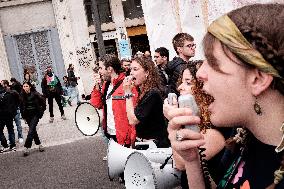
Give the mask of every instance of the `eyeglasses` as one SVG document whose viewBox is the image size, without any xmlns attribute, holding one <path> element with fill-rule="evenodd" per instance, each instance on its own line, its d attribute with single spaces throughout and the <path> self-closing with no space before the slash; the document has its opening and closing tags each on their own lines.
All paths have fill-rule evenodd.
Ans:
<svg viewBox="0 0 284 189">
<path fill-rule="evenodd" d="M 184 47 L 192 48 L 196 48 L 196 44 L 194 42 L 193 44 L 189 44 Z"/>
</svg>

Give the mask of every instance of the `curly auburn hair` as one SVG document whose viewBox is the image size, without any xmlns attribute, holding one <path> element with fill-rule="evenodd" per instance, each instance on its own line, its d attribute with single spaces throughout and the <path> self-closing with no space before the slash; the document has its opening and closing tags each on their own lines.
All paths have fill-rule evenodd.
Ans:
<svg viewBox="0 0 284 189">
<path fill-rule="evenodd" d="M 213 100 L 213 97 L 209 95 L 202 90 L 203 86 L 203 82 L 197 79 L 196 77 L 196 73 L 198 69 L 198 68 L 203 62 L 203 60 L 196 60 L 198 61 L 193 61 L 185 67 L 185 68 L 182 72 L 181 76 L 178 81 L 178 87 L 182 82 L 182 77 L 183 73 L 185 70 L 189 70 L 192 76 L 192 85 L 193 85 L 191 89 L 192 91 L 192 93 L 195 99 L 200 111 L 200 117 L 201 121 L 199 125 L 200 130 L 205 132 L 206 129 L 210 128 L 214 127 L 213 126 L 210 120 L 210 114 L 208 110 L 208 107 Z"/>
<path fill-rule="evenodd" d="M 162 92 L 162 88 L 160 82 L 160 78 L 158 74 L 158 72 L 153 61 L 152 60 L 148 58 L 143 56 L 144 57 L 137 57 L 132 59 L 132 61 L 136 61 L 144 70 L 146 73 L 148 70 L 149 74 L 147 78 L 144 83 L 143 82 L 139 88 L 139 93 L 138 102 L 142 99 L 144 95 L 152 89 L 158 89 L 161 94 Z"/>
</svg>

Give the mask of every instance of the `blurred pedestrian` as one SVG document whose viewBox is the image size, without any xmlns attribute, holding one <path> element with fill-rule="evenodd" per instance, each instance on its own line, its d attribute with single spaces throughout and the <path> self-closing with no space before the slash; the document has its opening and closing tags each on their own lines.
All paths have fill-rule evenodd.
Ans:
<svg viewBox="0 0 284 189">
<path fill-rule="evenodd" d="M 73 64 L 69 64 L 69 66 L 67 70 L 69 85 L 69 92 L 70 100 L 69 98 L 68 103 L 71 107 L 72 106 L 72 102 L 75 97 L 77 100 L 77 104 L 78 106 L 81 102 L 79 96 L 79 92 L 77 86 L 78 85 L 77 81 L 79 78 L 80 77 L 76 77 L 74 71 L 74 66 Z"/>
<path fill-rule="evenodd" d="M 128 76 L 130 74 L 130 70 L 131 60 L 127 59 L 122 59 L 120 62 L 123 70 L 125 74 L 125 76 Z"/>
<path fill-rule="evenodd" d="M 59 108 L 61 114 L 61 118 L 64 120 L 66 120 L 63 107 L 61 101 L 61 96 L 63 92 L 62 87 L 60 81 L 56 75 L 52 72 L 52 70 L 51 66 L 48 66 L 44 77 L 41 84 L 43 94 L 48 100 L 49 108 L 50 118 L 49 122 L 51 123 L 54 121 L 53 104 L 53 98 L 56 101 Z"/>
<path fill-rule="evenodd" d="M 62 99 L 62 103 L 63 107 L 67 107 L 66 106 L 70 98 L 69 93 L 69 85 L 70 87 L 69 83 L 68 78 L 69 77 L 65 76 L 63 78 L 62 90 L 63 89 Z"/>
<path fill-rule="evenodd" d="M 17 128 L 18 138 L 20 144 L 23 143 L 23 137 L 21 121 L 20 107 L 17 108 L 17 113 L 15 117 L 14 118 L 15 123 Z M 14 78 L 11 78 L 10 80 L 12 84 L 11 83 L 10 89 L 13 90 L 17 91 L 20 96 L 22 89 L 22 87 L 21 83 Z"/>
<path fill-rule="evenodd" d="M 27 70 L 24 70 L 24 82 L 29 82 L 33 85 L 36 86 L 36 82 L 32 77 L 31 73 Z"/>
<path fill-rule="evenodd" d="M 164 90 L 163 94 L 163 98 L 166 98 L 168 93 L 169 93 L 170 89 L 169 88 L 169 78 L 165 70 L 166 67 L 169 59 L 169 50 L 164 47 L 160 47 L 155 50 L 154 59 L 155 60 L 158 71 L 158 73 L 161 79 L 161 85 Z"/>
<path fill-rule="evenodd" d="M 14 131 L 13 120 L 17 112 L 17 106 L 18 108 L 20 102 L 20 98 L 17 92 L 12 92 L 6 88 L 6 90 L 3 86 L 2 83 L 7 83 L 6 82 L 7 80 L 3 81 L 5 82 L 2 81 L 0 85 L 0 139 L 2 147 L 1 146 L 0 153 L 2 153 L 9 150 L 16 151 L 15 135 Z M 10 146 L 9 147 L 5 136 L 3 132 L 5 126 L 7 127 Z"/>
<path fill-rule="evenodd" d="M 144 56 L 147 58 L 152 59 L 150 51 L 146 50 L 144 53 Z"/>
<path fill-rule="evenodd" d="M 33 85 L 29 82 L 25 82 L 23 83 L 22 102 L 20 108 L 21 106 L 21 111 L 23 119 L 28 123 L 29 129 L 24 146 L 25 147 L 23 156 L 28 156 L 30 153 L 30 149 L 32 145 L 32 141 L 34 140 L 35 144 L 38 145 L 39 151 L 42 152 L 44 151 L 44 147 L 41 144 L 36 128 L 40 119 L 41 119 L 43 115 L 46 108 L 46 100 L 41 94 L 36 91 Z"/>
</svg>

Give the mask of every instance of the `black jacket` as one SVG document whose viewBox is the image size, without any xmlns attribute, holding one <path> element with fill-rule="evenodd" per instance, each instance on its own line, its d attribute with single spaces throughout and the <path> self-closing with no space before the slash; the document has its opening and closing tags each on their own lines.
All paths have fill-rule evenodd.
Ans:
<svg viewBox="0 0 284 189">
<path fill-rule="evenodd" d="M 11 90 L 14 90 L 18 92 L 18 94 L 21 94 L 22 88 L 22 86 L 20 82 L 16 82 L 11 85 Z"/>
<path fill-rule="evenodd" d="M 170 91 L 167 77 L 164 75 L 166 74 L 162 67 L 157 66 L 158 73 L 160 77 L 161 84 L 162 90 L 163 88 L 162 95 L 163 99 L 167 98 L 167 96 Z"/>
<path fill-rule="evenodd" d="M 29 116 L 30 113 L 27 106 L 32 104 L 33 107 L 35 107 L 35 115 L 36 115 L 40 118 L 42 117 L 44 112 L 46 108 L 46 100 L 41 94 L 36 91 L 31 91 L 30 94 L 22 93 L 22 102 L 20 106 L 21 114 L 24 120 L 25 119 Z"/>
<path fill-rule="evenodd" d="M 19 108 L 20 101 L 20 97 L 18 93 L 16 91 L 12 90 L 6 90 L 2 87 L 0 87 L 0 119 L 7 118 L 14 118 L 17 112 L 18 106 Z"/>
<path fill-rule="evenodd" d="M 64 94 L 63 93 L 62 87 L 60 81 L 56 75 L 55 78 L 55 79 L 59 80 L 58 81 L 55 87 L 54 86 L 54 90 L 51 90 L 49 86 L 47 84 L 46 75 L 42 80 L 41 86 L 43 95 L 48 98 L 48 97 L 53 96 Z"/>
<path fill-rule="evenodd" d="M 186 68 L 187 62 L 182 59 L 183 58 L 178 57 L 174 57 L 173 60 L 168 63 L 166 68 L 165 70 L 168 75 L 169 79 L 169 92 L 179 94 L 177 90 L 177 85 L 176 85 L 178 80 L 181 75 L 181 72 Z"/>
<path fill-rule="evenodd" d="M 72 69 L 68 69 L 67 71 L 69 84 L 73 87 L 77 86 L 77 78 L 74 73 L 74 70 Z"/>
</svg>

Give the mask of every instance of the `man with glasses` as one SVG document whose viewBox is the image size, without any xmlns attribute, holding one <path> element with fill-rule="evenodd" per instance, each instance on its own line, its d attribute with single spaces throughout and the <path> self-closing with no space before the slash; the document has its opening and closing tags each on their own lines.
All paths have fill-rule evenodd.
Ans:
<svg viewBox="0 0 284 189">
<path fill-rule="evenodd" d="M 189 59 L 195 56 L 195 52 L 196 44 L 194 43 L 194 39 L 192 36 L 187 33 L 177 33 L 179 34 L 175 35 L 172 41 L 173 46 L 178 56 L 174 57 L 172 61 L 171 61 L 167 64 L 166 71 L 169 77 L 169 84 L 170 92 L 172 92 L 178 94 L 177 87 L 176 82 L 177 84 L 178 79 L 180 76 L 182 71 L 185 69 L 186 65 L 191 63 Z"/>
</svg>

